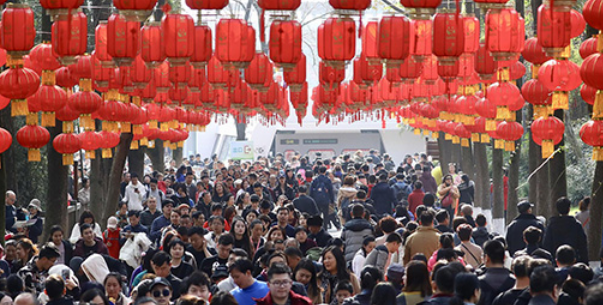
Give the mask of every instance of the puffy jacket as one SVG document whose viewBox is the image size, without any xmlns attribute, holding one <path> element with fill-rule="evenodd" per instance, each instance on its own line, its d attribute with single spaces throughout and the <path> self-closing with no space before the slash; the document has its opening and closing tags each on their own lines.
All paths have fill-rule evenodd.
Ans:
<svg viewBox="0 0 603 305">
<path fill-rule="evenodd" d="M 378 246 L 369 253 L 365 261 L 364 266 L 366 266 L 371 265 L 376 267 L 380 270 L 384 270 L 389 256 L 389 252 L 386 246 L 385 245 L 382 245 Z"/>
<path fill-rule="evenodd" d="M 483 247 L 484 243 L 489 240 L 493 237 L 491 233 L 488 232 L 486 227 L 477 227 L 473 229 L 473 231 L 472 236 L 476 244 L 480 246 L 481 247 Z"/>
<path fill-rule="evenodd" d="M 341 237 L 344 241 L 345 247 L 345 256 L 346 262 L 352 261 L 356 253 L 362 246 L 363 241 L 366 237 L 370 236 L 374 236 L 373 227 L 367 220 L 360 218 L 349 220 L 344 226 Z"/>
<path fill-rule="evenodd" d="M 420 253 L 427 254 L 432 253 L 439 249 L 439 233 L 434 227 L 419 226 L 419 228 L 406 239 L 404 250 L 404 264 L 407 264 L 415 254 Z"/>
<path fill-rule="evenodd" d="M 308 298 L 297 294 L 290 290 L 289 295 L 288 304 L 293 305 L 312 305 L 312 301 Z M 257 305 L 271 305 L 275 304 L 273 300 L 272 301 L 271 293 L 268 293 L 265 297 L 258 299 L 255 300 Z"/>
<path fill-rule="evenodd" d="M 532 214 L 521 214 L 515 218 L 508 227 L 505 239 L 506 239 L 510 255 L 512 258 L 515 252 L 522 249 L 526 247 L 526 245 L 523 239 L 523 231 L 530 226 L 534 226 L 545 232 L 545 229 L 542 223 Z"/>
<path fill-rule="evenodd" d="M 379 182 L 372 188 L 370 198 L 374 201 L 374 206 L 378 215 L 392 214 L 394 205 L 397 203 L 394 193 L 387 182 Z"/>
<path fill-rule="evenodd" d="M 586 235 L 582 226 L 581 223 L 572 216 L 556 216 L 551 218 L 550 219 L 544 237 L 543 248 L 547 250 L 554 255 L 558 247 L 565 244 L 572 246 L 576 251 L 577 256 L 576 260 L 580 262 L 588 263 L 588 252 Z"/>
</svg>

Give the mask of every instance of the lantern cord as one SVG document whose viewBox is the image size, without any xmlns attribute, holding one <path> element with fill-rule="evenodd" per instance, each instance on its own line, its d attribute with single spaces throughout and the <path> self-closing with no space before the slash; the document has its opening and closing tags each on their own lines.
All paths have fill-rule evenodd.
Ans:
<svg viewBox="0 0 603 305">
<path fill-rule="evenodd" d="M 529 183 L 529 181 L 533 175 L 534 175 L 548 163 L 550 159 L 552 159 L 555 155 L 556 154 L 561 151 L 561 148 L 557 148 L 545 161 L 541 163 L 539 167 L 537 168 L 531 173 L 529 175 L 523 184 L 520 185 L 515 189 L 516 191 L 520 189 L 524 186 Z"/>
</svg>

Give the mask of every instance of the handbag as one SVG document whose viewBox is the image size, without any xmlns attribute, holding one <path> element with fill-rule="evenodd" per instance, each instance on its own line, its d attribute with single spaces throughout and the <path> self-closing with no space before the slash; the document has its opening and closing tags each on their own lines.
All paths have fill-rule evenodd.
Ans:
<svg viewBox="0 0 603 305">
<path fill-rule="evenodd" d="M 454 202 L 454 200 L 451 195 L 449 191 L 442 199 L 441 202 L 441 206 L 444 207 L 451 207 Z"/>
</svg>

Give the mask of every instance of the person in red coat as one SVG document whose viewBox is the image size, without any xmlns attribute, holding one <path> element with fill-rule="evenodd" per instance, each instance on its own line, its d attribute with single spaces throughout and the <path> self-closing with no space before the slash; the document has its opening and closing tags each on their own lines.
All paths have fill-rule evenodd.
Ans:
<svg viewBox="0 0 603 305">
<path fill-rule="evenodd" d="M 423 185 L 421 181 L 416 181 L 414 184 L 414 189 L 408 197 L 409 206 L 407 210 L 414 214 L 415 214 L 416 208 L 421 205 L 423 204 L 423 199 L 425 196 L 425 194 L 422 189 Z"/>
<path fill-rule="evenodd" d="M 264 298 L 256 299 L 257 305 L 282 305 L 286 304 L 291 305 L 311 305 L 312 301 L 308 298 L 297 294 L 291 290 L 293 282 L 291 275 L 291 270 L 287 265 L 280 263 L 275 263 L 268 269 L 268 284 L 270 291 Z"/>
<path fill-rule="evenodd" d="M 103 233 L 103 243 L 107 246 L 108 250 L 110 256 L 116 259 L 119 259 L 120 249 L 121 249 L 120 238 L 120 229 L 118 225 L 118 221 L 116 217 L 110 217 L 108 220 L 107 229 Z"/>
</svg>

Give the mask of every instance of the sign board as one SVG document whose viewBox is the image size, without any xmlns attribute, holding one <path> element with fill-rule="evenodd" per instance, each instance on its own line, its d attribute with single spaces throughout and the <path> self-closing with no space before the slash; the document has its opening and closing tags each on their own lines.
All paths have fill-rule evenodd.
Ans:
<svg viewBox="0 0 603 305">
<path fill-rule="evenodd" d="M 333 144 L 337 144 L 339 140 L 335 139 L 303 139 L 303 144 L 306 145 L 318 145 Z"/>
<path fill-rule="evenodd" d="M 234 160 L 254 160 L 254 152 L 253 141 L 230 141 L 229 157 Z"/>
</svg>

